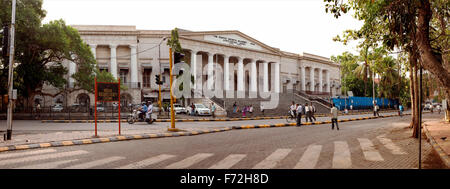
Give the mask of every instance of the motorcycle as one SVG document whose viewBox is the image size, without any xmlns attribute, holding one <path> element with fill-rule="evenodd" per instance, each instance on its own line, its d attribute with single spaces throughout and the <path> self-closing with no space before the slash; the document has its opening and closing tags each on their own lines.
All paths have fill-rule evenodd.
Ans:
<svg viewBox="0 0 450 189">
<path fill-rule="evenodd" d="M 147 114 L 144 119 L 144 117 L 142 113 L 139 112 L 141 111 L 135 110 L 134 109 L 132 113 L 128 115 L 127 120 L 128 123 L 131 124 L 132 124 L 136 122 L 147 122 L 148 124 L 152 124 L 156 119 L 157 118 L 153 118 L 153 114 L 149 113 L 145 113 Z"/>
</svg>

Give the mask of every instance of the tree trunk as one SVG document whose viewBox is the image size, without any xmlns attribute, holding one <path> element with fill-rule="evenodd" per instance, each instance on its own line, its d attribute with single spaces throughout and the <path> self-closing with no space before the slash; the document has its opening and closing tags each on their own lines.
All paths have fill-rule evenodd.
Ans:
<svg viewBox="0 0 450 189">
<path fill-rule="evenodd" d="M 430 4 L 431 3 L 427 0 L 420 1 L 421 5 L 419 6 L 418 13 L 417 27 L 416 31 L 416 36 L 417 46 L 419 51 L 420 57 L 423 63 L 424 68 L 433 74 L 446 90 L 450 90 L 450 72 L 444 68 L 449 66 L 447 65 L 443 65 L 443 63 L 439 61 L 439 59 L 433 54 L 430 42 L 429 33 L 429 26 L 432 15 Z"/>
</svg>

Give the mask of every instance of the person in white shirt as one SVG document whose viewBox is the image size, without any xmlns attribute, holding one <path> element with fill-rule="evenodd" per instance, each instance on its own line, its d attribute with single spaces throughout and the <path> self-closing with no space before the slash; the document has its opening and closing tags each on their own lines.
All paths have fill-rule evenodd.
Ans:
<svg viewBox="0 0 450 189">
<path fill-rule="evenodd" d="M 148 105 L 147 109 L 146 116 L 147 119 L 151 119 L 151 115 L 153 110 L 153 105 L 151 101 L 148 101 Z"/>
<path fill-rule="evenodd" d="M 294 101 L 292 101 L 292 105 L 290 107 L 290 113 L 293 119 L 294 118 L 296 117 L 296 106 Z"/>
<path fill-rule="evenodd" d="M 311 116 L 311 113 L 310 108 L 311 110 L 310 105 L 309 107 L 307 102 L 305 105 L 305 119 L 307 123 L 309 118 L 310 119 L 312 123 L 312 120 L 310 116 Z"/>
<path fill-rule="evenodd" d="M 336 124 L 336 127 L 338 131 L 339 129 L 337 120 L 338 118 L 338 111 L 334 104 L 333 103 L 331 110 L 331 118 L 332 126 L 332 130 L 334 130 L 334 124 Z"/>
<path fill-rule="evenodd" d="M 301 126 L 301 122 L 302 110 L 302 106 L 299 104 L 297 104 L 297 110 L 296 108 L 297 116 L 297 126 Z"/>
</svg>

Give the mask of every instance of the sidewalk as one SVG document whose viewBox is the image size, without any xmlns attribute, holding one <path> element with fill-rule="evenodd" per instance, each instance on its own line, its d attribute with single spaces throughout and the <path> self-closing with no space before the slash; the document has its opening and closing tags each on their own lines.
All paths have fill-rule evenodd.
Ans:
<svg viewBox="0 0 450 189">
<path fill-rule="evenodd" d="M 118 123 L 108 123 L 98 124 L 98 138 L 93 137 L 94 133 L 93 124 L 79 123 L 72 123 L 63 125 L 56 123 L 41 123 L 38 121 L 30 121 L 18 120 L 15 124 L 15 133 L 11 141 L 3 141 L 3 137 L 0 138 L 0 152 L 13 150 L 75 145 L 126 140 L 152 138 L 195 135 L 204 133 L 221 132 L 236 129 L 251 128 L 295 126 L 295 123 L 286 123 L 286 119 L 275 119 L 271 120 L 261 120 L 233 122 L 216 122 L 212 124 L 208 122 L 199 122 L 194 124 L 190 123 L 178 123 L 175 127 L 181 130 L 178 132 L 168 132 L 168 124 L 156 123 L 151 125 L 143 124 L 136 124 L 130 125 L 126 123 L 122 124 L 121 131 L 121 135 L 118 135 Z M 366 119 L 375 119 L 369 114 L 363 115 L 351 115 L 341 116 L 339 121 L 342 122 Z M 309 125 L 316 125 L 328 123 L 329 117 L 321 117 L 314 123 L 306 124 Z M 396 116 L 395 112 L 382 114 L 380 118 Z M 254 124 L 265 124 L 260 126 Z"/>
<path fill-rule="evenodd" d="M 426 135 L 433 147 L 440 157 L 443 163 L 446 164 L 447 168 L 450 168 L 450 123 L 444 121 L 441 119 L 438 118 L 434 119 L 425 119 L 423 125 L 424 131 Z"/>
</svg>

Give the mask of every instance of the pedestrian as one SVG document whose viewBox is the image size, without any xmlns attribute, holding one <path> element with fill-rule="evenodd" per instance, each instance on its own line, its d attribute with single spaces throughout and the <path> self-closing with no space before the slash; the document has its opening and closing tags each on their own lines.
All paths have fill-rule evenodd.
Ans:
<svg viewBox="0 0 450 189">
<path fill-rule="evenodd" d="M 250 105 L 249 109 L 250 117 L 253 117 L 252 112 L 253 114 L 253 105 Z"/>
<path fill-rule="evenodd" d="M 302 112 L 303 106 L 302 108 L 301 104 L 297 104 L 297 110 L 296 108 L 297 116 L 297 126 L 301 126 L 301 122 Z"/>
<path fill-rule="evenodd" d="M 246 117 L 246 112 L 247 110 L 245 105 L 242 110 L 242 117 Z"/>
<path fill-rule="evenodd" d="M 290 114 L 292 118 L 295 118 L 296 116 L 296 105 L 294 101 L 292 101 L 292 105 L 290 107 Z"/>
<path fill-rule="evenodd" d="M 40 116 L 41 106 L 39 102 L 36 107 L 36 109 L 37 117 L 40 118 Z"/>
<path fill-rule="evenodd" d="M 211 103 L 211 113 L 213 118 L 215 118 L 215 112 L 216 108 L 214 103 Z"/>
<path fill-rule="evenodd" d="M 379 107 L 376 103 L 375 105 L 375 113 L 378 118 L 379 116 Z"/>
<path fill-rule="evenodd" d="M 195 114 L 195 106 L 192 102 L 191 104 L 191 115 L 194 116 Z"/>
<path fill-rule="evenodd" d="M 432 104 L 430 108 L 431 113 L 435 112 L 433 110 L 434 108 Z"/>
<path fill-rule="evenodd" d="M 436 106 L 436 108 L 438 112 L 439 115 L 441 111 L 441 108 L 439 104 Z"/>
<path fill-rule="evenodd" d="M 310 107 L 310 105 L 309 107 L 307 102 L 305 105 L 305 113 L 306 111 L 305 119 L 307 123 L 309 118 L 310 119 L 312 123 L 312 120 L 310 116 L 311 116 Z"/>
<path fill-rule="evenodd" d="M 263 116 L 264 116 L 264 107 L 262 103 L 260 103 L 260 109 Z"/>
<path fill-rule="evenodd" d="M 402 118 L 403 112 L 403 107 L 400 103 L 399 108 L 399 114 Z"/>
<path fill-rule="evenodd" d="M 233 113 L 236 113 L 237 111 L 237 107 L 236 102 L 234 102 L 233 107 Z"/>
<path fill-rule="evenodd" d="M 337 120 L 338 118 L 338 111 L 334 104 L 332 104 L 331 113 L 332 131 L 333 129 L 334 131 L 334 124 L 336 124 L 336 127 L 338 131 L 339 129 Z"/>
<path fill-rule="evenodd" d="M 315 119 L 314 120 L 315 122 L 316 120 L 316 119 L 314 115 L 316 111 L 316 109 L 314 105 L 313 104 L 312 102 L 311 105 L 310 110 L 311 114 L 310 119 L 312 120 L 311 118 Z"/>
</svg>

